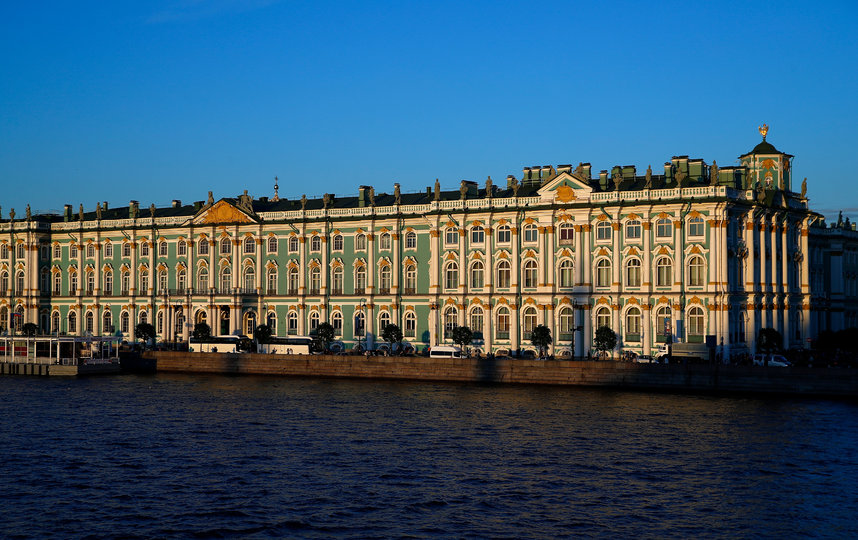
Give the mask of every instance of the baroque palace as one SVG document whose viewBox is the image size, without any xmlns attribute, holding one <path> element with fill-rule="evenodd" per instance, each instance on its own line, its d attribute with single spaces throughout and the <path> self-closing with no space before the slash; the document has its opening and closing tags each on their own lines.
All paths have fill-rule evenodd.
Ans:
<svg viewBox="0 0 858 540">
<path fill-rule="evenodd" d="M 858 234 L 848 222 L 830 226 L 807 206 L 806 181 L 795 190 L 790 156 L 767 142 L 765 125 L 762 142 L 740 157 L 739 166 L 722 167 L 685 156 L 673 157 L 657 175 L 649 167 L 642 176 L 632 165 L 592 174 L 590 164 L 527 167 L 520 180 L 510 175 L 503 186 L 462 181 L 458 190 L 443 191 L 438 182 L 421 193 L 375 193 L 374 188 L 361 185 L 358 196 L 292 200 L 273 198 L 242 196 L 184 204 L 177 200 L 168 208 L 141 208 L 137 200 L 119 209 L 100 203 L 89 212 L 66 205 L 63 215 L 30 215 L 0 220 L 0 332 L 31 321 L 44 333 L 121 335 L 132 341 L 136 323 L 153 323 L 161 341 L 186 341 L 195 322 L 208 322 L 215 334 L 250 333 L 257 324 L 267 323 L 276 335 L 308 335 L 323 321 L 331 322 L 344 346 L 374 343 L 386 324 L 396 323 L 416 349 L 450 341 L 453 326 L 466 325 L 476 332 L 474 346 L 484 351 L 529 349 L 531 331 L 539 324 L 551 328 L 554 355 L 587 355 L 596 328 L 606 324 L 618 333 L 618 349 L 650 354 L 661 342 L 701 342 L 711 335 L 725 356 L 754 351 L 757 332 L 764 327 L 780 330 L 785 347 L 801 347 L 823 330 L 858 326 Z"/>
</svg>

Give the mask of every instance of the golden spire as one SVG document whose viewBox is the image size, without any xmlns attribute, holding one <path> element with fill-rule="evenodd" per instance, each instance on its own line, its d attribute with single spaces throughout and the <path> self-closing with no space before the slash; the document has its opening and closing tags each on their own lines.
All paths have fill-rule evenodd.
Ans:
<svg viewBox="0 0 858 540">
<path fill-rule="evenodd" d="M 767 133 L 768 133 L 769 127 L 765 123 L 757 129 L 759 130 L 759 131 L 762 136 L 764 141 L 765 141 Z"/>
<path fill-rule="evenodd" d="M 278 190 L 279 192 L 278 178 L 279 177 L 275 176 L 274 191 L 274 196 L 272 199 L 273 202 L 277 202 L 280 200 Z"/>
</svg>

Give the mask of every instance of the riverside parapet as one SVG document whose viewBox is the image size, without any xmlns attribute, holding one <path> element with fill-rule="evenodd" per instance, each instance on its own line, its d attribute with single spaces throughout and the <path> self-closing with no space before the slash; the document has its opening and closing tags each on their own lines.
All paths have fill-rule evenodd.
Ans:
<svg viewBox="0 0 858 540">
<path fill-rule="evenodd" d="M 547 361 L 507 358 L 488 359 L 484 358 L 457 359 L 451 358 L 314 355 L 282 355 L 168 352 L 146 352 L 144 358 L 152 360 L 158 372 L 175 372 L 345 378 L 388 379 L 608 387 L 632 389 L 703 392 L 731 392 L 828 396 L 858 398 L 858 370 L 831 368 L 819 369 L 734 366 L 640 364 L 627 362 L 551 360 Z"/>
</svg>

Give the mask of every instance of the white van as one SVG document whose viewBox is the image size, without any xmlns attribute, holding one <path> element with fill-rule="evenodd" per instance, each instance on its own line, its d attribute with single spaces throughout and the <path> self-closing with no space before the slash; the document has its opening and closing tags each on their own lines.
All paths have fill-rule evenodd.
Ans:
<svg viewBox="0 0 858 540">
<path fill-rule="evenodd" d="M 461 348 L 454 346 L 442 346 L 438 346 L 432 347 L 429 354 L 430 358 L 462 358 L 463 356 Z"/>
<path fill-rule="evenodd" d="M 753 364 L 756 366 L 762 366 L 766 365 L 766 357 L 768 357 L 768 361 L 767 365 L 770 367 L 791 367 L 791 363 L 783 356 L 779 355 L 768 355 L 759 353 L 754 355 Z"/>
</svg>

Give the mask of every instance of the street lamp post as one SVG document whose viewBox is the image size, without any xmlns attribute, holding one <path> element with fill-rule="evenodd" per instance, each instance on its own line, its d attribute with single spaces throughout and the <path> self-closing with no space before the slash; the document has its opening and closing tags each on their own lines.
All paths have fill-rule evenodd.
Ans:
<svg viewBox="0 0 858 540">
<path fill-rule="evenodd" d="M 361 351 L 364 351 L 366 343 L 366 325 L 367 319 L 366 308 L 367 304 L 365 298 L 361 298 L 359 306 L 360 304 L 362 318 L 362 322 L 359 334 L 358 333 L 359 344 L 361 347 Z"/>
</svg>

